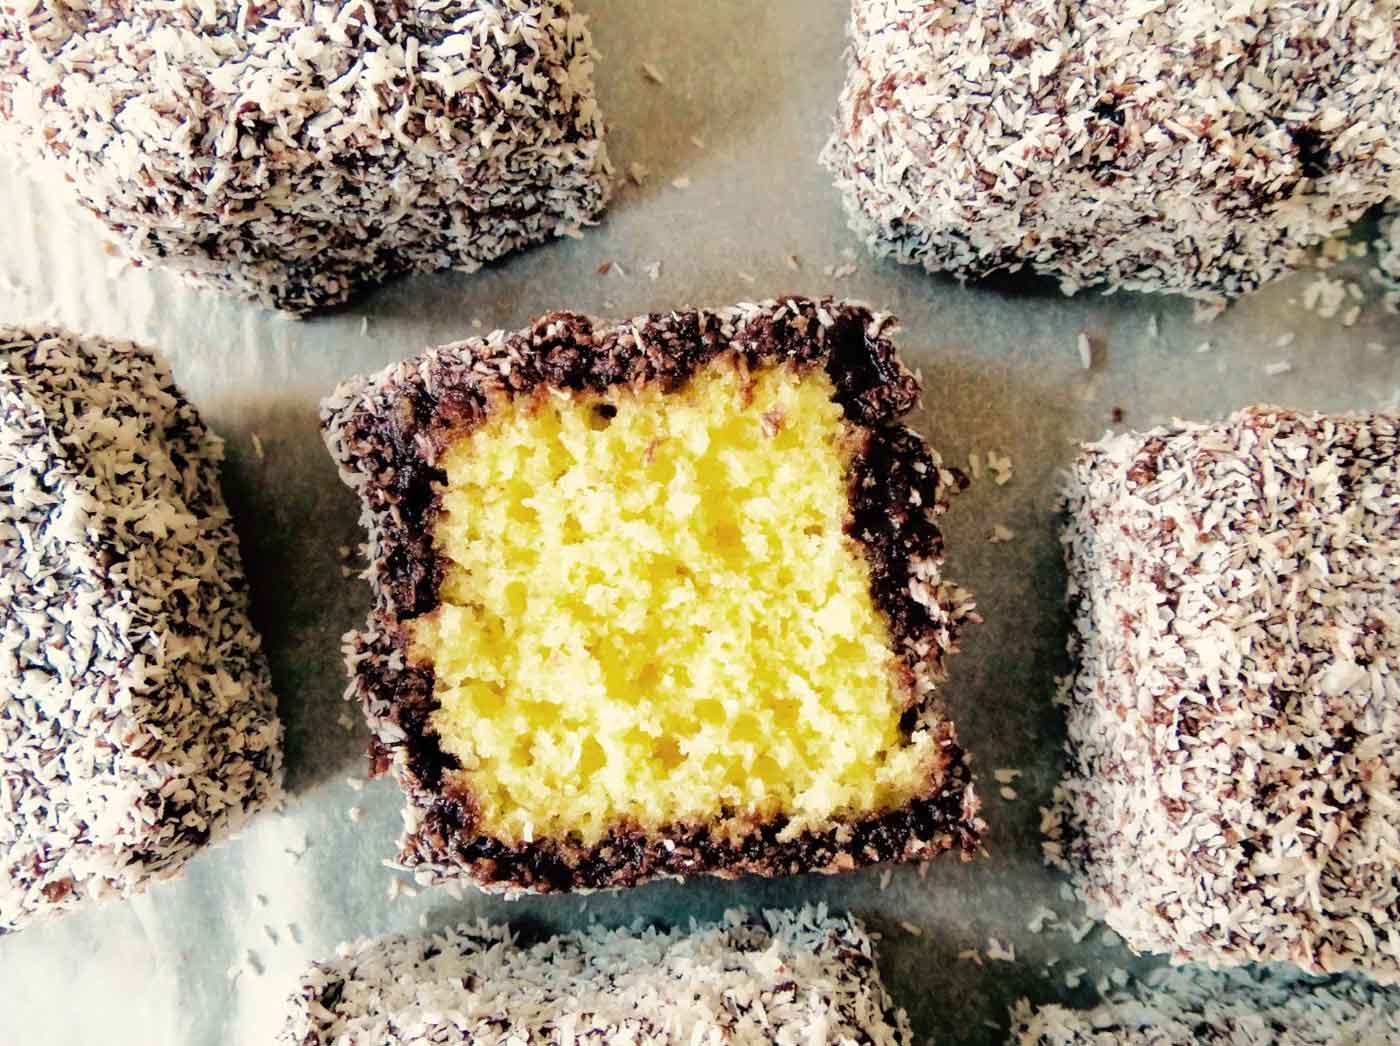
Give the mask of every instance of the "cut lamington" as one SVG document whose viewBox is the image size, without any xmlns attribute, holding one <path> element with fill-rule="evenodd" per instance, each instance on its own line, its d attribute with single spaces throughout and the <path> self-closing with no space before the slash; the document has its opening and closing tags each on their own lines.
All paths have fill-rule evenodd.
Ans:
<svg viewBox="0 0 1400 1046">
<path fill-rule="evenodd" d="M 603 1042 L 650 1046 L 722 1042 L 738 1046 L 864 1043 L 873 1046 L 905 1046 L 912 1041 L 904 1011 L 896 1008 L 881 983 L 870 938 L 858 923 L 811 908 L 796 912 L 769 912 L 760 917 L 730 911 L 720 924 L 680 930 L 594 928 L 525 946 L 503 927 L 482 923 L 416 939 L 395 936 L 343 945 L 336 960 L 313 964 L 303 977 L 279 1041 L 286 1046 L 348 1046 L 352 1044 L 490 1044 Z"/>
<path fill-rule="evenodd" d="M 343 303 L 368 285 L 398 274 L 446 269 L 470 271 L 516 248 L 577 230 L 595 218 L 607 200 L 609 169 L 592 81 L 593 53 L 587 27 L 568 0 L 466 0 L 452 4 L 348 0 L 251 4 L 219 0 L 102 0 L 76 5 L 49 0 L 0 7 L 0 133 L 8 129 L 25 154 L 57 167 L 132 262 L 169 265 L 189 279 L 299 314 Z"/>
<path fill-rule="evenodd" d="M 1016 1046 L 1194 1046 L 1201 1043 L 1223 1046 L 1400 1046 L 1400 991 L 1376 988 L 1356 979 L 1337 977 L 1321 981 L 1271 972 L 1254 974 L 1202 972 L 1198 970 L 1158 971 L 1148 983 L 1085 1012 L 1069 1010 L 1055 1004 L 1035 1009 L 1023 1000 L 1013 1011 L 1012 1043 Z"/>
<path fill-rule="evenodd" d="M 380 770 L 392 767 L 410 797 L 400 857 L 424 882 L 464 874 L 488 888 L 517 892 L 622 886 L 661 876 L 838 871 L 877 861 L 924 859 L 948 849 L 971 853 L 980 829 L 966 758 L 933 691 L 972 602 L 939 574 L 943 543 L 935 522 L 958 479 L 899 418 L 917 402 L 918 383 L 896 358 L 886 318 L 843 302 L 795 300 L 654 315 L 612 325 L 573 313 L 550 313 L 525 330 L 450 344 L 344 386 L 322 406 L 328 447 L 364 503 L 375 601 L 368 629 L 349 642 L 352 691 L 365 704 Z"/>
<path fill-rule="evenodd" d="M 1302 264 L 1306 250 L 1400 193 L 1400 43 L 1394 31 L 1396 13 L 1389 3 L 1347 3 L 1321 7 L 1313 0 L 1261 0 L 1233 5 L 1207 0 L 1089 0 L 1079 3 L 1044 0 L 994 6 L 968 0 L 854 0 L 849 73 L 823 163 L 834 173 L 854 230 L 879 254 L 966 279 L 1022 270 L 1055 276 L 1067 293 L 1095 284 L 1221 300 L 1247 292 Z"/>
<path fill-rule="evenodd" d="M 1049 858 L 1073 871 L 1083 900 L 1136 949 L 1219 966 L 1283 960 L 1320 974 L 1354 969 L 1382 982 L 1400 981 L 1400 452 L 1395 415 L 1327 416 L 1256 406 L 1215 424 L 1186 424 L 1112 437 L 1086 448 L 1073 472 L 1065 537 L 1077 672 L 1067 684 L 1070 766 L 1049 819 Z"/>
<path fill-rule="evenodd" d="M 281 794 L 281 731 L 259 638 L 251 626 L 237 540 L 218 484 L 222 447 L 172 382 L 169 370 L 142 347 L 44 328 L 0 328 L 0 755 L 0 934 L 19 928 L 35 916 L 103 897 L 131 895 L 153 880 L 173 877 L 199 848 L 233 834 L 255 809 Z"/>
</svg>

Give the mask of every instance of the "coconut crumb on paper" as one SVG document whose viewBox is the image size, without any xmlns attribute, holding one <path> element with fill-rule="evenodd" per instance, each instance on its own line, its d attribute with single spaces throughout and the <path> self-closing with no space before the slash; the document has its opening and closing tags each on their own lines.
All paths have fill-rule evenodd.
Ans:
<svg viewBox="0 0 1400 1046">
<path fill-rule="evenodd" d="M 987 539 L 989 543 L 996 544 L 1001 544 L 1008 543 L 1014 540 L 1015 534 L 1012 530 L 1001 524 L 995 524 L 992 529 Z"/>
<path fill-rule="evenodd" d="M 992 473 L 993 479 L 997 486 L 1003 486 L 1011 481 L 1013 474 L 1013 467 L 1010 457 L 993 450 L 988 450 L 985 456 L 987 469 Z"/>
<path fill-rule="evenodd" d="M 1288 360 L 1281 360 L 1267 364 L 1264 368 L 1264 373 L 1269 376 L 1279 376 L 1289 373 L 1294 370 L 1294 364 Z"/>
<path fill-rule="evenodd" d="M 1026 925 L 1029 932 L 1039 935 L 1048 927 L 1053 927 L 1058 923 L 1059 919 L 1058 913 L 1048 907 L 1042 906 L 1034 911 L 1030 919 Z"/>
<path fill-rule="evenodd" d="M 691 179 L 687 176 L 679 176 L 671 180 L 671 185 L 676 189 L 681 190 L 688 189 L 692 184 Z"/>
<path fill-rule="evenodd" d="M 629 179 L 636 185 L 641 186 L 650 175 L 650 169 L 645 165 L 639 162 L 633 162 L 629 164 L 627 171 Z"/>
<path fill-rule="evenodd" d="M 1014 945 L 1003 945 L 997 938 L 989 937 L 986 943 L 985 954 L 988 960 L 995 961 L 1014 962 L 1016 958 Z"/>
<path fill-rule="evenodd" d="M 1376 272 L 1383 282 L 1400 285 L 1400 204 L 1394 204 L 1380 221 L 1376 245 Z"/>
<path fill-rule="evenodd" d="M 1077 335 L 1076 346 L 1081 368 L 1085 370 L 1092 369 L 1094 362 L 1094 353 L 1092 341 L 1087 333 L 1082 331 Z"/>
<path fill-rule="evenodd" d="M 643 62 L 641 65 L 641 71 L 644 79 L 658 85 L 662 85 L 666 83 L 666 78 L 657 66 L 651 62 Z"/>
</svg>

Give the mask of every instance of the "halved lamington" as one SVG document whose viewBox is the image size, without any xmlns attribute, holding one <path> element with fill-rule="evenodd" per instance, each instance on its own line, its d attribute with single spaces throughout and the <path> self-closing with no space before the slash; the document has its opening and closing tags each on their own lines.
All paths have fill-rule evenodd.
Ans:
<svg viewBox="0 0 1400 1046">
<path fill-rule="evenodd" d="M 392 766 L 409 797 L 400 859 L 425 881 L 460 875 L 505 891 L 615 887 L 661 876 L 838 871 L 877 861 L 923 859 L 948 849 L 971 853 L 980 829 L 966 758 L 934 691 L 972 602 L 941 576 L 942 539 L 935 521 L 959 480 L 899 418 L 917 402 L 918 383 L 896 358 L 888 318 L 847 303 L 793 300 L 651 315 L 612 325 L 567 311 L 547 314 L 528 329 L 447 345 L 342 387 L 322 405 L 327 443 L 346 480 L 363 498 L 375 601 L 368 628 L 349 642 L 352 691 L 368 712 L 380 772 Z"/>
<path fill-rule="evenodd" d="M 1067 687 L 1070 766 L 1049 819 L 1049 857 L 1073 871 L 1083 899 L 1136 949 L 1218 966 L 1282 960 L 1320 974 L 1354 969 L 1382 982 L 1400 981 L 1400 452 L 1395 415 L 1330 416 L 1254 406 L 1218 423 L 1177 423 L 1148 432 L 1120 434 L 1086 448 L 1073 471 L 1065 535 L 1077 670 Z"/>
<path fill-rule="evenodd" d="M 198 849 L 237 830 L 254 810 L 280 794 L 281 732 L 259 639 L 250 624 L 238 545 L 218 483 L 222 446 L 175 386 L 167 367 L 139 346 L 44 328 L 0 328 L 0 748 L 0 934 L 20 928 L 37 914 L 66 909 L 92 899 L 133 894 L 153 879 L 172 878 Z"/>
<path fill-rule="evenodd" d="M 1088 1011 L 1075 1011 L 1056 1005 L 1033 1008 L 1024 999 L 1012 1010 L 1012 1042 L 1016 1046 L 1193 1046 L 1206 1042 L 1218 1046 L 1338 1046 L 1353 1044 L 1372 1046 L 1400 1046 L 1400 991 L 1377 988 L 1352 977 L 1335 977 L 1324 980 L 1283 975 L 1276 971 L 1219 973 L 1196 970 L 1158 971 L 1142 984 Z"/>
<path fill-rule="evenodd" d="M 648 1046 L 701 1043 L 762 1044 L 868 1043 L 872 1046 L 902 1046 L 912 1041 L 904 1011 L 896 1008 L 881 983 L 870 938 L 857 922 L 810 908 L 798 912 L 728 913 L 720 924 L 672 931 L 635 927 L 612 930 L 595 928 L 525 946 L 505 928 L 482 923 L 416 939 L 395 936 L 343 945 L 336 959 L 312 965 L 303 977 L 279 1041 L 287 1046 L 330 1046 L 347 1042 L 465 1044 L 620 1042 Z"/>
<path fill-rule="evenodd" d="M 1321 9 L 1314 0 L 1262 0 L 1246 4 L 1141 0 L 1036 1 L 988 7 L 972 0 L 854 0 L 849 71 L 823 162 L 834 173 L 854 230 L 879 254 L 967 279 L 1023 270 L 1053 276 L 1067 293 L 1098 284 L 1221 300 L 1249 292 L 1305 262 L 1306 250 L 1400 193 L 1400 43 L 1394 37 L 1394 11 L 1384 4 L 1356 3 Z"/>
<path fill-rule="evenodd" d="M 593 85 L 593 51 L 586 23 L 568 0 L 462 0 L 452 3 L 333 0 L 321 3 L 195 3 L 188 0 L 96 0 L 76 6 L 38 0 L 0 8 L 0 130 L 72 183 L 79 202 L 106 226 L 118 248 L 134 263 L 167 265 L 191 280 L 298 314 L 336 305 L 378 281 L 403 273 L 451 269 L 470 271 L 517 248 L 576 231 L 596 217 L 608 199 L 610 173 Z"/>
</svg>

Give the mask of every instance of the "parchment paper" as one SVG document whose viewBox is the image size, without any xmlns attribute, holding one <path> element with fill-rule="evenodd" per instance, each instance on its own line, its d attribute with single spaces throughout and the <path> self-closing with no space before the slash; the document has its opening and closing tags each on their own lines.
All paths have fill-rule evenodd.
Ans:
<svg viewBox="0 0 1400 1046">
<path fill-rule="evenodd" d="M 181 383 L 230 448 L 226 477 L 287 729 L 288 802 L 232 843 L 197 857 L 184 877 L 131 902 L 85 911 L 0 939 L 0 1044 L 141 1044 L 270 1043 L 299 969 L 346 938 L 491 915 L 539 932 L 600 920 L 712 918 L 733 905 L 788 905 L 817 900 L 858 913 L 883 934 L 881 969 L 921 1035 L 943 1042 L 1002 1043 L 1008 1005 L 1018 997 L 1091 1004 L 1095 979 L 1134 960 L 1096 928 L 1084 939 L 1026 927 L 1041 905 L 1078 924 L 1084 916 L 1038 857 L 1038 809 L 1052 789 L 1063 734 L 1049 698 L 1067 662 L 1055 510 L 1057 481 L 1078 440 L 1103 434 L 1116 407 L 1134 428 L 1178 416 L 1215 416 L 1255 401 L 1342 411 L 1393 402 L 1400 384 L 1400 318 L 1382 310 L 1368 257 L 1336 270 L 1362 287 L 1367 301 L 1353 328 L 1303 308 L 1306 272 L 1258 293 L 1202 327 L 1184 300 L 1092 293 L 1065 300 L 1050 283 L 1022 280 L 971 288 L 868 257 L 847 230 L 835 193 L 817 161 L 843 75 L 845 3 L 804 0 L 582 0 L 602 54 L 596 76 L 618 170 L 639 162 L 651 170 L 643 185 L 624 185 L 600 228 L 513 257 L 475 276 L 448 274 L 400 280 L 334 317 L 300 323 L 186 287 L 159 271 L 125 269 L 104 252 L 101 232 L 52 176 L 0 166 L 6 225 L 0 235 L 0 319 L 53 318 L 78 329 L 142 340 L 166 352 Z M 903 354 L 924 373 L 927 409 L 914 422 L 955 465 L 993 449 L 1010 456 L 1015 475 L 1002 487 L 983 474 L 948 516 L 948 573 L 974 590 L 987 624 L 971 631 L 945 692 L 979 770 L 989 830 L 986 860 L 824 878 L 655 885 L 620 894 L 498 902 L 470 892 L 459 902 L 440 890 L 388 899 L 401 796 L 390 780 L 353 790 L 346 778 L 362 776 L 365 735 L 357 711 L 343 704 L 339 637 L 364 617 L 368 589 L 343 573 L 337 547 L 361 542 L 355 502 L 340 485 L 316 433 L 316 402 L 340 379 L 482 328 L 517 327 L 555 306 L 621 317 L 686 303 L 714 305 L 786 292 L 834 293 L 866 300 L 903 318 Z M 993 769 L 1020 768 L 1013 801 L 1001 798 Z M 1082 330 L 1093 339 L 1094 367 L 1083 370 L 1075 343 Z M 1015 954 L 1011 961 L 986 959 L 989 937 Z M 1015 533 L 1006 545 L 986 541 L 996 523 Z M 641 63 L 654 63 L 666 82 L 644 79 Z M 1292 372 L 1268 377 L 1266 366 L 1291 360 Z M 1080 988 L 1067 987 L 1066 971 L 1086 969 Z"/>
</svg>

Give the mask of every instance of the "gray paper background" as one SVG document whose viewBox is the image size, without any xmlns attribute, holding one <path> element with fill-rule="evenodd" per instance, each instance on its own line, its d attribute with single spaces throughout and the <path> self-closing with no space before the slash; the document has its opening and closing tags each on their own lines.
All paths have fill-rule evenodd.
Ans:
<svg viewBox="0 0 1400 1046">
<path fill-rule="evenodd" d="M 1077 441 L 1104 433 L 1115 407 L 1134 428 L 1181 416 L 1214 416 L 1256 401 L 1340 411 L 1395 403 L 1400 380 L 1400 318 L 1383 311 L 1368 257 L 1342 267 L 1367 296 L 1359 323 L 1350 329 L 1301 307 L 1307 272 L 1266 289 L 1202 327 L 1184 300 L 1089 293 L 1065 300 L 1049 282 L 1020 280 L 970 288 L 869 257 L 848 231 L 829 177 L 816 164 L 843 76 L 845 4 L 807 0 L 577 0 L 594 21 L 598 87 L 619 172 L 638 162 L 651 170 L 643 185 L 623 184 L 600 228 L 513 257 L 476 275 L 444 274 L 397 281 L 343 314 L 302 323 L 185 287 L 164 273 L 122 267 L 104 252 L 100 228 L 70 205 L 57 178 L 1 164 L 0 320 L 56 319 L 81 330 L 138 339 L 163 349 L 189 395 L 228 442 L 227 483 L 287 730 L 288 800 L 283 813 L 262 815 L 240 839 L 196 857 L 184 878 L 133 901 L 78 913 L 0 940 L 0 1044 L 182 1044 L 271 1042 L 300 968 L 347 938 L 489 915 L 542 931 L 598 920 L 710 918 L 735 905 L 787 905 L 818 900 L 858 913 L 883 934 L 881 969 L 923 1039 L 984 1044 L 1004 1041 L 1007 1006 L 1018 997 L 1091 1004 L 1094 978 L 1133 959 L 1095 929 L 1085 940 L 1025 926 L 1039 905 L 1083 921 L 1038 857 L 1038 809 L 1052 789 L 1062 732 L 1049 698 L 1066 663 L 1054 492 Z M 346 778 L 362 776 L 365 733 L 357 711 L 344 704 L 338 638 L 361 620 L 369 598 L 361 580 L 344 576 L 336 548 L 361 542 L 353 499 L 341 488 L 316 432 L 316 402 L 341 379 L 483 328 L 516 328 L 555 306 L 618 317 L 685 304 L 715 305 L 787 292 L 832 293 L 864 300 L 902 317 L 904 358 L 923 371 L 926 407 L 913 421 L 954 465 L 994 449 L 1011 457 L 1015 478 L 1001 488 L 985 477 L 957 500 L 947 521 L 949 575 L 974 590 L 987 624 L 970 632 L 944 691 L 978 767 L 989 833 L 985 861 L 937 861 L 922 879 L 914 868 L 876 869 L 837 878 L 659 884 L 620 894 L 500 902 L 470 892 L 459 902 L 440 890 L 387 898 L 401 797 L 390 780 L 353 790 Z M 957 955 L 992 938 L 1015 948 L 1015 960 L 978 964 Z M 992 769 L 1021 768 L 1015 801 L 1002 799 Z M 1094 340 L 1095 364 L 1082 370 L 1075 342 L 1081 330 Z M 251 950 L 262 972 L 226 976 Z M 1015 531 L 1011 544 L 986 542 L 995 523 Z M 1070 990 L 1063 971 L 1085 966 L 1085 984 Z M 1294 371 L 1270 378 L 1266 365 L 1291 359 Z M 641 63 L 654 63 L 665 83 L 644 79 Z"/>
</svg>

